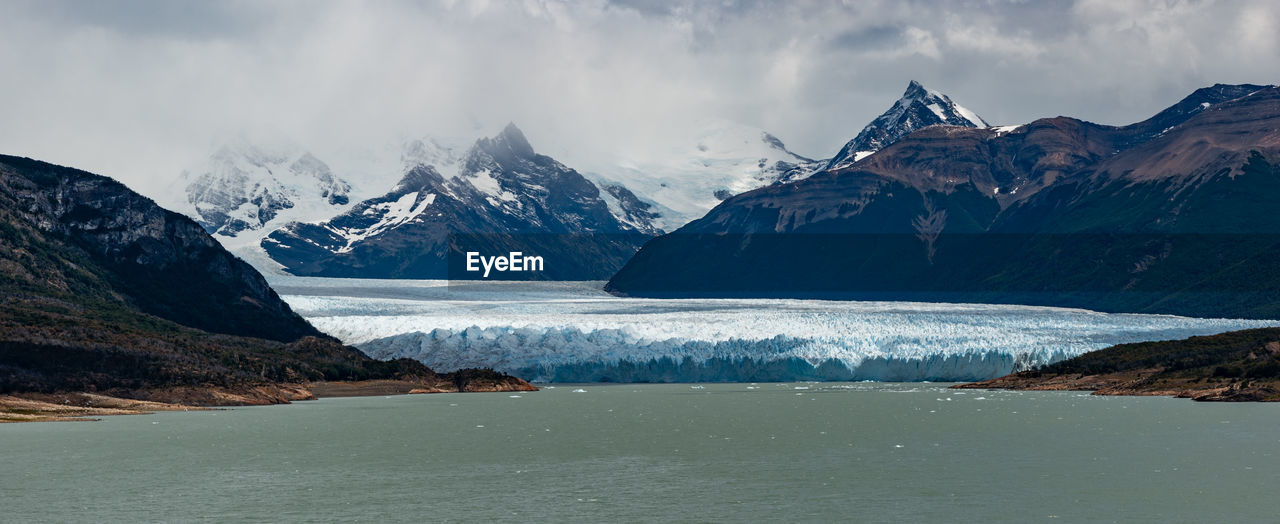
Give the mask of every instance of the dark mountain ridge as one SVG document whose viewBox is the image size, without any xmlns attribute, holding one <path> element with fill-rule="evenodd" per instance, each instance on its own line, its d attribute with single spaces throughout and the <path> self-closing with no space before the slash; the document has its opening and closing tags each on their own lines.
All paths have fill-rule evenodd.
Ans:
<svg viewBox="0 0 1280 524">
<path fill-rule="evenodd" d="M 284 385 L 329 380 L 399 379 L 431 384 L 450 382 L 414 360 L 378 361 L 321 333 L 293 311 L 252 267 L 227 252 L 192 219 L 166 210 L 109 178 L 25 158 L 0 155 L 0 394 L 20 392 L 95 391 L 135 398 L 163 398 L 180 389 L 185 399 L 205 403 L 281 402 L 299 398 L 302 390 Z"/>
<path fill-rule="evenodd" d="M 210 332 L 255 337 L 285 342 L 322 334 L 290 310 L 255 269 L 224 250 L 198 223 L 182 215 L 160 208 L 155 203 L 107 177 L 24 158 L 0 155 L 0 192 L 6 221 L 13 235 L 6 235 L 10 255 L 20 257 L 31 243 L 63 244 L 83 251 L 105 270 L 96 281 L 106 297 L 122 299 L 145 313 Z M 66 286 L 71 276 L 52 268 L 13 264 L 21 283 L 39 288 L 44 281 Z M 29 269 L 54 272 L 41 279 L 29 274 Z M 18 221 L 35 227 L 22 232 L 14 225 Z M 66 272 L 85 271 L 83 264 L 66 268 Z"/>
<path fill-rule="evenodd" d="M 1262 261 L 1277 248 L 1273 236 L 1280 226 L 1266 202 L 1279 195 L 1275 182 L 1280 150 L 1280 89 L 1251 86 L 1216 86 L 1198 91 L 1152 119 L 1125 127 L 1104 126 L 1064 117 L 1038 120 L 1024 126 L 980 129 L 942 126 L 923 128 L 847 168 L 832 169 L 798 182 L 764 188 L 732 198 L 679 231 L 651 241 L 606 286 L 612 293 L 647 296 L 809 296 L 1003 302 L 1074 306 L 1104 310 L 1263 317 L 1280 313 L 1278 301 L 1263 296 L 1280 270 Z"/>
</svg>

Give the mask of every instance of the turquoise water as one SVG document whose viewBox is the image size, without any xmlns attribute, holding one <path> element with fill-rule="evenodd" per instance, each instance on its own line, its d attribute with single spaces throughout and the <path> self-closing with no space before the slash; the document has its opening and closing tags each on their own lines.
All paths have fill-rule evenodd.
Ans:
<svg viewBox="0 0 1280 524">
<path fill-rule="evenodd" d="M 563 386 L 522 394 L 466 394 L 330 399 L 279 406 L 106 418 L 99 422 L 1 425 L 0 521 L 584 521 L 1053 521 L 1276 521 L 1271 495 L 1280 479 L 1280 404 L 1201 404 L 1181 399 L 1090 396 L 1071 392 L 951 391 L 937 384 L 824 383 L 820 384 L 597 385 Z"/>
</svg>

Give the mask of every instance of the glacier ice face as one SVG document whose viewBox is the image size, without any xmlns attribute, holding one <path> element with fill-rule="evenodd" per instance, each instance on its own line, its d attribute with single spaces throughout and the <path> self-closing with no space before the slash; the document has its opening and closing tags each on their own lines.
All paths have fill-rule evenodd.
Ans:
<svg viewBox="0 0 1280 524">
<path fill-rule="evenodd" d="M 673 382 L 822 380 L 967 381 L 989 378 L 1051 362 L 1119 343 L 1177 338 L 1280 324 L 1276 321 L 1201 319 L 1159 315 L 1107 314 L 1075 309 L 1000 305 L 752 299 L 635 299 L 614 297 L 599 291 L 599 283 L 472 283 L 451 285 L 440 281 L 392 281 L 287 277 L 272 282 L 292 307 L 319 328 L 378 358 L 413 357 L 442 372 L 468 367 L 487 367 L 540 382 Z"/>
</svg>

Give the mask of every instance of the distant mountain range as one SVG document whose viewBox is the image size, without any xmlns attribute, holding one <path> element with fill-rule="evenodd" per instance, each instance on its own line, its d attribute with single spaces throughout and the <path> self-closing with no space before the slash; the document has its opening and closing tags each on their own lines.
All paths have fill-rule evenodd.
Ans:
<svg viewBox="0 0 1280 524">
<path fill-rule="evenodd" d="M 176 194 L 164 199 L 195 218 L 230 249 L 264 270 L 280 270 L 297 275 L 410 278 L 467 278 L 449 270 L 449 253 L 459 256 L 458 239 L 484 251 L 530 250 L 555 259 L 552 269 L 538 278 L 604 279 L 613 275 L 646 240 L 696 219 L 729 197 L 761 187 L 800 180 L 831 166 L 846 166 L 918 129 L 934 125 L 985 126 L 977 115 L 913 81 L 899 101 L 864 129 L 833 159 L 813 159 L 792 152 L 781 140 L 766 131 L 727 121 L 711 121 L 687 135 L 686 146 L 659 162 L 622 160 L 582 173 L 534 151 L 514 124 L 498 135 L 462 148 L 459 140 L 420 139 L 407 141 L 392 149 L 399 162 L 374 161 L 360 169 L 380 171 L 377 176 L 341 176 L 311 152 L 296 146 L 266 148 L 241 139 L 217 149 L 203 165 L 185 172 Z M 401 179 L 383 194 L 369 181 L 388 178 L 388 174 Z"/>
<path fill-rule="evenodd" d="M 449 263 L 461 261 L 465 251 L 474 250 L 490 255 L 518 251 L 548 258 L 539 279 L 605 279 L 646 241 L 657 233 L 648 206 L 623 186 L 607 186 L 603 191 L 578 172 L 545 155 L 537 154 L 519 129 L 510 124 L 496 137 L 480 139 L 459 159 L 447 177 L 434 165 L 414 164 L 395 187 L 386 194 L 357 204 L 348 212 L 321 223 L 293 223 L 268 235 L 261 243 L 267 254 L 295 275 L 397 278 L 475 278 Z"/>
<path fill-rule="evenodd" d="M 943 125 L 922 128 L 851 164 L 835 161 L 826 169 L 802 180 L 768 186 L 729 198 L 704 217 L 647 244 L 606 286 L 612 293 L 643 296 L 810 296 L 1026 303 L 1085 307 L 1098 310 L 1276 318 L 1280 313 L 1280 237 L 1280 216 L 1271 209 L 1280 191 L 1280 88 L 1255 85 L 1217 85 L 1199 90 L 1148 120 L 1119 128 L 1063 117 L 1042 119 L 1020 126 L 980 128 Z M 845 151 L 861 149 L 857 139 Z"/>
<path fill-rule="evenodd" d="M 1020 125 L 992 127 L 976 113 L 913 80 L 899 99 L 827 160 L 792 153 L 778 137 L 759 129 L 718 120 L 688 133 L 687 146 L 659 162 L 622 162 L 582 172 L 536 151 L 515 125 L 463 147 L 463 141 L 414 140 L 398 145 L 398 161 L 376 165 L 380 179 L 400 178 L 388 192 L 359 182 L 375 178 L 338 175 L 316 156 L 299 148 L 266 151 L 248 144 L 217 150 L 204 170 L 192 170 L 184 190 L 189 209 L 208 230 L 256 265 L 300 275 L 395 278 L 477 278 L 460 267 L 464 252 L 537 254 L 553 261 L 532 278 L 572 280 L 612 278 L 607 289 L 617 293 L 652 296 L 694 295 L 867 297 L 987 301 L 1076 306 L 1105 310 L 1258 316 L 1266 299 L 1248 294 L 1244 274 L 1270 271 L 1256 262 L 1272 221 L 1268 211 L 1247 204 L 1267 191 L 1267 168 L 1276 164 L 1267 101 L 1275 88 L 1257 85 L 1217 85 L 1199 90 L 1147 120 L 1118 128 L 1060 116 Z M 1247 249 L 1225 243 L 1225 235 L 1246 236 Z M 1215 252 L 1216 262 L 1196 257 Z M 1039 272 L 1046 267 L 1069 277 Z"/>
</svg>

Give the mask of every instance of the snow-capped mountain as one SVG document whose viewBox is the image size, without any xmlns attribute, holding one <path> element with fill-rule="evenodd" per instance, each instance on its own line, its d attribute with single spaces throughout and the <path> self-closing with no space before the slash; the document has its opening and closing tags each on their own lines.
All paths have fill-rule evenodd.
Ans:
<svg viewBox="0 0 1280 524">
<path fill-rule="evenodd" d="M 279 272 L 281 267 L 267 256 L 260 245 L 263 238 L 289 223 L 325 221 L 350 209 L 353 204 L 382 193 L 413 166 L 432 165 L 443 171 L 456 172 L 467 141 L 427 136 L 387 142 L 372 148 L 317 154 L 286 140 L 254 142 L 242 137 L 234 138 L 217 147 L 207 158 L 182 173 L 173 184 L 151 195 L 166 206 L 192 217 L 227 248 L 265 272 Z"/>
<path fill-rule="evenodd" d="M 268 148 L 241 141 L 218 148 L 201 168 L 184 172 L 182 178 L 185 199 L 194 218 L 211 233 L 231 238 L 247 230 L 261 230 L 283 213 L 295 220 L 308 215 L 328 215 L 348 204 L 352 187 L 350 183 L 334 174 L 328 165 L 309 152 L 295 147 Z"/>
<path fill-rule="evenodd" d="M 815 160 L 793 152 L 777 137 L 761 129 L 724 120 L 718 120 L 706 123 L 680 141 L 682 145 L 661 155 L 655 160 L 621 160 L 611 165 L 595 168 L 591 176 L 603 187 L 622 185 L 629 189 L 641 198 L 656 204 L 656 225 L 666 231 L 673 231 L 688 222 L 701 216 L 728 197 L 777 182 L 803 179 L 824 165 L 825 161 Z"/>
<path fill-rule="evenodd" d="M 987 123 L 974 112 L 955 103 L 946 95 L 926 88 L 918 82 L 911 81 L 903 96 L 884 113 L 867 125 L 831 159 L 817 160 L 792 152 L 774 135 L 761 129 L 725 120 L 712 121 L 700 126 L 699 131 L 683 141 L 684 146 L 660 156 L 656 161 L 623 161 L 594 170 L 594 178 L 606 184 L 623 184 L 643 199 L 654 203 L 660 216 L 655 222 L 666 232 L 670 232 L 702 216 L 728 197 L 774 184 L 802 180 L 820 171 L 847 167 L 918 129 L 936 125 L 971 127 L 988 127 Z"/>
<path fill-rule="evenodd" d="M 1249 85 L 1217 85 L 1197 91 L 1149 120 L 1125 126 L 1100 125 L 1068 117 L 1043 118 L 1023 125 L 991 128 L 930 125 L 847 167 L 826 170 L 796 182 L 769 186 L 735 196 L 676 232 L 651 240 L 604 289 L 631 296 L 789 297 L 1004 302 L 1199 316 L 1275 318 L 1280 305 L 1271 291 L 1280 286 L 1280 268 L 1272 239 L 1280 224 L 1272 204 L 1280 193 L 1280 87 Z"/>
<path fill-rule="evenodd" d="M 392 165 L 386 166 L 402 174 L 417 166 L 432 166 L 439 172 L 450 175 L 458 174 L 468 144 L 464 141 L 456 139 L 444 139 L 437 137 L 424 137 L 404 141 L 398 146 L 399 162 Z"/>
<path fill-rule="evenodd" d="M 527 183 L 528 168 L 510 166 L 507 180 L 496 180 L 498 161 L 476 156 L 492 146 L 492 140 L 510 140 L 514 159 L 534 154 L 515 127 L 471 147 L 470 140 L 427 137 L 389 142 L 360 153 L 325 152 L 323 160 L 299 147 L 263 147 L 242 139 L 217 149 L 203 166 L 183 173 L 178 201 L 167 203 L 197 219 L 227 247 L 267 271 L 279 271 L 279 262 L 291 271 L 319 271 L 319 260 L 356 251 L 358 244 L 400 227 L 426 211 L 425 195 L 482 195 L 477 204 L 458 211 L 456 221 L 477 227 L 450 227 L 450 231 L 502 231 L 509 224 L 522 230 L 561 230 L 575 235 L 614 230 L 591 221 L 548 225 L 535 203 L 555 196 Z M 600 200 L 620 230 L 650 236 L 674 230 L 703 215 L 729 197 L 770 185 L 801 180 L 832 166 L 845 166 L 919 128 L 940 124 L 974 126 L 986 123 L 953 101 L 912 81 L 906 93 L 890 110 L 866 127 L 841 153 L 856 152 L 847 159 L 816 160 L 791 151 L 779 138 L 761 129 L 725 120 L 708 121 L 672 141 L 682 145 L 637 159 L 626 159 L 589 166 L 581 195 L 588 200 Z M 292 245 L 283 239 L 300 234 L 316 244 Z M 301 232 L 312 227 L 336 227 L 329 233 Z M 269 234 L 288 226 L 273 242 L 262 242 Z M 439 188 L 423 182 L 432 176 L 439 178 Z M 346 212 L 360 213 L 358 217 L 340 218 Z M 274 250 L 269 259 L 264 250 Z"/>
<path fill-rule="evenodd" d="M 519 129 L 510 124 L 495 137 L 479 139 L 463 156 L 424 141 L 405 150 L 423 153 L 405 156 L 407 171 L 390 193 L 358 203 L 351 210 L 327 221 L 292 223 L 270 234 L 260 243 L 267 254 L 293 274 L 323 276 L 439 278 L 449 277 L 450 252 L 457 252 L 457 235 L 467 235 L 493 253 L 521 250 L 548 258 L 545 278 L 605 278 L 624 263 L 643 241 L 658 233 L 651 223 L 653 212 L 624 186 L 609 186 L 603 191 L 574 170 L 548 156 L 537 154 Z"/>
<path fill-rule="evenodd" d="M 825 169 L 845 167 L 889 145 L 916 130 L 935 125 L 985 128 L 989 125 L 974 112 L 953 102 L 947 95 L 926 88 L 917 81 L 912 80 L 903 95 L 892 107 L 869 124 L 853 139 L 846 143 L 836 155 L 827 162 Z"/>
</svg>

